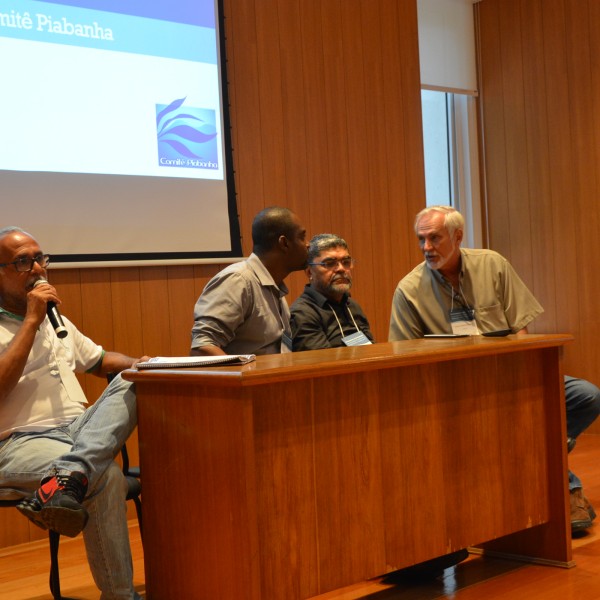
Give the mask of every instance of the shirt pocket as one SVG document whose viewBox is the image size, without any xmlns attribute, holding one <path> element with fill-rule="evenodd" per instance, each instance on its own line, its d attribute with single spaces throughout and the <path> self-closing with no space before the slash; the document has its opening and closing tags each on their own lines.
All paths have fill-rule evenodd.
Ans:
<svg viewBox="0 0 600 600">
<path fill-rule="evenodd" d="M 511 329 L 511 325 L 507 322 L 503 307 L 500 303 L 489 306 L 476 308 L 476 320 L 482 333 Z"/>
</svg>

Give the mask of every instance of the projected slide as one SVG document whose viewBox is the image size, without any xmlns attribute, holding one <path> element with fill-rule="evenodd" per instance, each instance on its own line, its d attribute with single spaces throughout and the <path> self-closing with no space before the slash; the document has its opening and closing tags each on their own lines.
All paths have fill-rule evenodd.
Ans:
<svg viewBox="0 0 600 600">
<path fill-rule="evenodd" d="M 215 6 L 213 0 L 84 0 L 80 1 L 0 0 L 0 55 L 2 59 L 2 93 L 0 99 L 0 170 L 224 180 L 225 175 Z"/>
</svg>

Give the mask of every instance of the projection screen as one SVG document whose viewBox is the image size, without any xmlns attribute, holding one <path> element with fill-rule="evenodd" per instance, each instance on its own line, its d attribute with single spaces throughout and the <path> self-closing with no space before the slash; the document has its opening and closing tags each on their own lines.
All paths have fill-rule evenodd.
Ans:
<svg viewBox="0 0 600 600">
<path fill-rule="evenodd" d="M 33 234 L 53 260 L 68 266 L 99 264 L 144 264 L 157 261 L 185 262 L 241 256 L 232 172 L 226 92 L 220 61 L 224 48 L 219 32 L 219 3 L 215 0 L 53 0 L 0 0 L 0 52 L 3 84 L 0 99 L 0 187 L 2 198 L 2 226 L 17 225 Z"/>
</svg>

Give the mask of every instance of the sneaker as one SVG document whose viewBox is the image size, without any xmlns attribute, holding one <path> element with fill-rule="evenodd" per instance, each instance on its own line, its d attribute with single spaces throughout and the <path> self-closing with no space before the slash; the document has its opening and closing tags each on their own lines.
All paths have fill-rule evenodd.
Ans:
<svg viewBox="0 0 600 600">
<path fill-rule="evenodd" d="M 586 507 L 586 501 L 581 488 L 576 488 L 570 491 L 570 510 L 571 528 L 572 532 L 583 530 L 592 527 L 592 518 L 590 513 Z M 588 503 L 590 507 L 592 506 Z"/>
<path fill-rule="evenodd" d="M 17 509 L 39 527 L 52 530 L 69 537 L 74 537 L 80 533 L 86 525 L 88 518 L 88 512 L 82 505 L 87 489 L 88 481 L 86 476 L 79 472 L 73 472 L 68 475 L 57 475 L 42 481 L 42 486 L 35 492 L 33 496 L 24 500 L 17 505 Z"/>
</svg>

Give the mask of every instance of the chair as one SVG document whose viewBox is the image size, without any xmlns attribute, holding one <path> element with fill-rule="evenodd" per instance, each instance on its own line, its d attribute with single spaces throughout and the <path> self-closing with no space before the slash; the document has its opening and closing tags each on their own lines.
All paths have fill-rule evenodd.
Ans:
<svg viewBox="0 0 600 600">
<path fill-rule="evenodd" d="M 138 466 L 130 467 L 129 460 L 126 444 L 121 448 L 122 469 L 127 481 L 128 487 L 127 500 L 132 500 L 135 506 L 141 536 L 143 536 L 142 515 L 142 505 L 140 497 L 141 491 L 141 476 L 140 467 Z"/>
<path fill-rule="evenodd" d="M 130 467 L 126 444 L 121 448 L 122 468 L 128 485 L 127 500 L 133 500 L 135 504 L 137 516 L 140 528 L 140 534 L 142 531 L 142 509 L 140 497 L 141 491 L 140 472 L 139 467 Z M 60 580 L 58 560 L 58 553 L 60 537 L 60 533 L 49 530 L 50 564 L 50 571 L 49 582 L 50 590 L 54 600 L 70 600 L 61 595 L 60 586 Z M 22 498 L 11 500 L 0 500 L 0 508 L 5 507 L 16 507 Z"/>
</svg>

